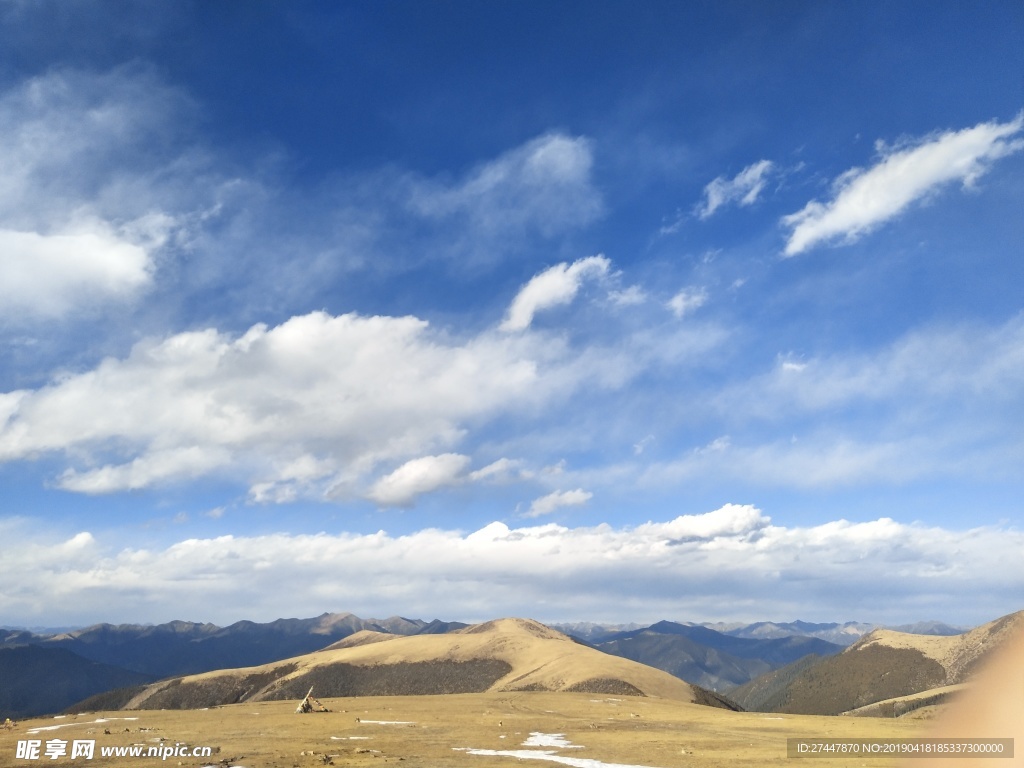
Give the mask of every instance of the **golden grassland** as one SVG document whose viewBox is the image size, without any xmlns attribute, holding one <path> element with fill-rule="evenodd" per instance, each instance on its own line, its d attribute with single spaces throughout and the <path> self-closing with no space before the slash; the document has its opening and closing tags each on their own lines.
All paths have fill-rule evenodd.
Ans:
<svg viewBox="0 0 1024 768">
<path fill-rule="evenodd" d="M 14 730 L 0 732 L 0 766 L 52 765 L 99 766 L 234 766 L 250 768 L 299 768 L 328 764 L 378 768 L 388 762 L 407 768 L 509 768 L 522 762 L 513 756 L 471 754 L 465 750 L 547 750 L 557 756 L 594 761 L 594 768 L 615 764 L 653 768 L 799 765 L 803 760 L 787 757 L 787 738 L 908 738 L 923 735 L 925 726 L 919 719 L 887 719 L 741 713 L 654 697 L 616 697 L 564 692 L 491 692 L 437 696 L 399 696 L 323 699 L 329 713 L 295 714 L 296 701 L 251 702 L 202 710 L 144 710 L 81 714 L 19 722 Z M 16 761 L 16 741 L 28 738 L 96 739 L 95 759 Z M 212 758 L 99 758 L 101 746 L 179 744 L 214 747 Z M 898 763 L 885 759 L 822 758 L 810 760 L 807 768 L 862 765 L 884 768 Z M 535 732 L 560 734 L 578 748 L 524 747 L 523 742 Z M 60 729 L 28 734 L 33 727 L 61 725 Z M 536 760 L 536 766 L 558 765 L 548 760 Z"/>
</svg>

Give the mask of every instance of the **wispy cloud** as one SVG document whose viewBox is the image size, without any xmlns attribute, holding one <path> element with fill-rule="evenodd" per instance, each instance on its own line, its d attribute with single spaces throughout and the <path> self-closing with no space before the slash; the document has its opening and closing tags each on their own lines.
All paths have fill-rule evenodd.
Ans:
<svg viewBox="0 0 1024 768">
<path fill-rule="evenodd" d="M 174 215 L 164 208 L 173 193 L 156 193 L 147 177 L 167 170 L 183 158 L 168 135 L 167 121 L 174 111 L 188 111 L 188 100 L 157 82 L 147 70 L 124 68 L 99 76 L 59 70 L 32 79 L 0 95 L 0 252 L 0 319 L 59 318 L 83 308 L 93 308 L 133 299 L 152 288 L 156 264 L 155 254 L 178 226 Z M 139 151 L 143 144 L 149 149 L 148 155 Z"/>
<path fill-rule="evenodd" d="M 583 505 L 593 497 L 593 493 L 580 489 L 566 491 L 556 491 L 534 500 L 523 517 L 534 518 L 551 514 L 561 508 L 579 506 Z"/>
<path fill-rule="evenodd" d="M 510 240 L 516 242 L 532 235 L 551 237 L 590 223 L 604 212 L 601 197 L 592 181 L 593 149 L 589 139 L 553 132 L 539 137 L 475 168 L 462 179 L 454 183 L 408 176 L 409 192 L 407 203 L 410 211 L 422 218 L 443 223 L 450 239 L 453 228 L 460 242 L 455 246 L 474 259 L 494 258 L 483 252 L 489 249 L 497 253 L 508 248 Z"/>
<path fill-rule="evenodd" d="M 499 329 L 510 332 L 521 331 L 530 326 L 537 312 L 553 307 L 570 303 L 575 297 L 584 281 L 601 277 L 608 273 L 610 261 L 601 255 L 580 259 L 570 264 L 564 262 L 548 269 L 533 277 L 518 293 L 509 308 L 505 319 Z"/>
<path fill-rule="evenodd" d="M 741 206 L 751 205 L 757 200 L 775 166 L 770 160 L 761 160 L 746 167 L 730 180 L 721 175 L 705 186 L 702 202 L 696 208 L 697 216 L 703 220 L 710 217 L 723 206 L 730 203 L 735 203 Z"/>
<path fill-rule="evenodd" d="M 687 450 L 671 460 L 646 465 L 638 482 L 665 487 L 709 476 L 766 487 L 831 488 L 865 485 L 898 485 L 930 478 L 969 477 L 1012 477 L 1024 447 L 1024 441 L 1015 423 L 1006 422 L 1005 413 L 1024 409 L 1024 317 L 993 327 L 970 325 L 914 331 L 871 353 L 838 354 L 796 360 L 781 355 L 769 372 L 733 382 L 694 404 L 694 411 L 716 412 L 724 423 L 739 429 L 730 439 Z"/>
<path fill-rule="evenodd" d="M 188 539 L 164 548 L 111 549 L 104 538 L 84 531 L 59 540 L 12 521 L 0 522 L 7 547 L 0 565 L 0 612 L 27 623 L 37 616 L 61 616 L 67 622 L 165 620 L 167 612 L 190 619 L 225 623 L 242 618 L 268 620 L 285 615 L 315 615 L 328 607 L 371 615 L 407 612 L 410 605 L 430 605 L 431 614 L 471 621 L 501 615 L 529 615 L 544 620 L 762 619 L 766 616 L 897 621 L 920 615 L 940 615 L 959 622 L 983 621 L 1018 608 L 1024 584 L 1024 534 L 1010 527 L 959 529 L 896 522 L 886 517 L 857 523 L 841 519 L 808 526 L 781 526 L 755 506 L 728 504 L 715 511 L 629 526 L 568 527 L 554 524 L 513 528 L 497 521 L 470 533 L 432 528 L 397 537 L 386 533 L 240 536 Z"/>
<path fill-rule="evenodd" d="M 826 203 L 811 201 L 801 210 L 782 219 L 782 224 L 791 230 L 784 252 L 785 256 L 795 256 L 823 242 L 850 243 L 901 213 L 914 203 L 926 198 L 953 183 L 959 182 L 965 187 L 971 186 L 999 159 L 1024 148 L 1024 139 L 1014 139 L 1024 128 L 1024 112 L 1006 124 L 993 121 L 958 131 L 948 131 L 891 147 L 878 145 L 880 160 L 868 169 L 854 168 L 839 176 L 833 184 L 833 198 Z"/>
<path fill-rule="evenodd" d="M 707 291 L 703 288 L 691 288 L 682 289 L 665 304 L 677 318 L 681 318 L 693 313 L 707 302 L 708 298 Z"/>
<path fill-rule="evenodd" d="M 724 389 L 715 397 L 715 406 L 723 412 L 761 419 L 785 418 L 799 412 L 819 413 L 868 404 L 892 403 L 895 412 L 906 418 L 919 412 L 941 413 L 946 420 L 952 413 L 969 414 L 976 421 L 984 411 L 1024 401 L 1024 359 L 1024 317 L 1018 315 L 997 326 L 970 324 L 914 330 L 871 352 L 825 355 L 796 361 L 787 356 L 779 357 L 770 371 Z"/>
</svg>

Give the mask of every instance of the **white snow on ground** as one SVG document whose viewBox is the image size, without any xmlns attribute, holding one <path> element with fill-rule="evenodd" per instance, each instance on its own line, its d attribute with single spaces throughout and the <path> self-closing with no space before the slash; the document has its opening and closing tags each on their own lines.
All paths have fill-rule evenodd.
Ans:
<svg viewBox="0 0 1024 768">
<path fill-rule="evenodd" d="M 367 720 L 361 719 L 359 722 L 363 724 L 397 725 L 415 725 L 416 723 L 412 721 L 395 721 L 373 720 Z"/>
<path fill-rule="evenodd" d="M 463 751 L 472 755 L 513 757 L 521 760 L 525 759 L 542 760 L 564 764 L 576 768 L 649 768 L 644 766 L 614 763 L 607 763 L 589 758 L 579 758 L 557 755 L 553 749 L 541 750 L 496 750 L 465 748 L 452 748 L 458 751 Z M 529 738 L 523 742 L 523 746 L 540 746 L 579 749 L 583 745 L 575 745 L 565 739 L 564 734 L 551 734 L 539 732 L 531 732 Z"/>
<path fill-rule="evenodd" d="M 140 719 L 137 717 L 125 717 L 121 718 L 99 718 L 93 721 L 78 721 L 49 726 L 39 726 L 25 730 L 29 734 L 35 734 L 44 731 L 50 731 L 73 726 L 88 725 L 108 722 L 112 720 L 125 720 L 134 721 Z"/>
<path fill-rule="evenodd" d="M 573 748 L 576 749 L 584 748 L 580 745 L 575 745 L 565 739 L 564 734 L 553 734 L 538 732 L 531 732 L 529 738 L 521 746 L 537 747 Z"/>
<path fill-rule="evenodd" d="M 487 756 L 503 756 L 524 759 L 542 760 L 564 764 L 576 768 L 647 768 L 649 767 L 629 764 L 607 763 L 595 759 L 571 757 L 556 755 L 553 750 L 494 750 L 463 748 L 454 748 L 460 751 L 464 751 L 469 754 Z"/>
<path fill-rule="evenodd" d="M 333 740 L 368 740 L 371 738 L 368 736 L 351 736 L 343 737 L 331 736 L 330 738 Z"/>
</svg>

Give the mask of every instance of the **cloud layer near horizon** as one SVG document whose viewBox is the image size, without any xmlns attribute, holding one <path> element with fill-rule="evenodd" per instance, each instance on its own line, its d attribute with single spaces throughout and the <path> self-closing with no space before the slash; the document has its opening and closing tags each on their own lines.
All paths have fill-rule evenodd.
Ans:
<svg viewBox="0 0 1024 768">
<path fill-rule="evenodd" d="M 1009 527 L 959 530 L 879 519 L 858 524 L 841 520 L 805 527 L 776 525 L 754 506 L 729 504 L 711 512 L 629 527 L 544 525 L 514 528 L 498 521 L 470 533 L 432 528 L 397 537 L 385 533 L 239 536 L 183 540 L 164 549 L 135 548 L 115 550 L 87 531 L 59 541 L 10 520 L 2 525 L 7 546 L 0 564 L 0 614 L 26 621 L 59 614 L 65 622 L 166 620 L 168 616 L 223 624 L 244 618 L 263 621 L 345 610 L 368 616 L 429 606 L 430 618 L 472 621 L 513 614 L 547 621 L 584 619 L 609 621 L 802 619 L 901 622 L 912 616 L 949 617 L 949 594 L 961 598 L 955 621 L 979 623 L 991 619 L 1024 590 L 1024 533 Z"/>
</svg>

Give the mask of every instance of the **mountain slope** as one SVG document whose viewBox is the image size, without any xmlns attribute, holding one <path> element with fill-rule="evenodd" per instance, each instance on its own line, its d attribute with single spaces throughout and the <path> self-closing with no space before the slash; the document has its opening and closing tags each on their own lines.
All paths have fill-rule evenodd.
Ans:
<svg viewBox="0 0 1024 768">
<path fill-rule="evenodd" d="M 149 682 L 154 678 L 120 668 L 91 661 L 63 649 L 43 648 L 29 645 L 20 647 L 0 649 L 0 719 L 9 717 L 17 719 L 42 714 L 60 712 L 77 701 L 106 690 Z"/>
<path fill-rule="evenodd" d="M 319 697 L 456 693 L 492 691 L 572 691 L 611 695 L 640 695 L 727 706 L 720 698 L 692 686 L 661 671 L 589 648 L 535 621 L 519 619 L 504 619 L 471 626 L 452 633 L 385 638 L 367 633 L 329 649 L 262 666 L 205 673 L 154 684 L 127 704 L 127 709 L 190 708 L 246 701 L 300 699 L 312 685 Z"/>
<path fill-rule="evenodd" d="M 996 650 L 1024 630 L 1024 611 L 995 620 L 958 636 L 916 635 L 881 629 L 873 631 L 838 655 L 807 664 L 802 667 L 779 670 L 729 693 L 747 709 L 788 713 L 815 714 L 838 714 L 889 699 L 897 699 L 938 687 L 954 685 L 968 680 L 979 665 Z"/>
<path fill-rule="evenodd" d="M 788 636 L 764 639 L 739 638 L 700 626 L 663 621 L 646 628 L 616 634 L 594 646 L 606 652 L 656 667 L 687 681 L 711 689 L 728 691 L 772 670 L 811 654 L 830 655 L 840 652 L 843 647 L 815 638 Z"/>
</svg>

